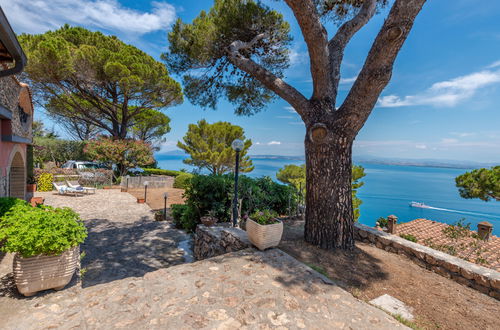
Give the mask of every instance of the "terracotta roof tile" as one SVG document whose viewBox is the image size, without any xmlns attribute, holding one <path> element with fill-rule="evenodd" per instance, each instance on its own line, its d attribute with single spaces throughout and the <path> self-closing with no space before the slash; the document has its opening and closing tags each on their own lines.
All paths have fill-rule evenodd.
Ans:
<svg viewBox="0 0 500 330">
<path fill-rule="evenodd" d="M 416 219 L 409 222 L 396 225 L 396 235 L 407 234 L 411 234 L 417 238 L 417 243 L 431 247 L 481 265 L 490 268 L 500 271 L 500 237 L 492 235 L 489 241 L 484 241 L 471 237 L 462 238 L 458 240 L 454 240 L 446 235 L 443 230 L 450 226 L 446 224 L 426 219 Z M 474 231 L 470 231 L 471 235 L 477 233 Z"/>
</svg>

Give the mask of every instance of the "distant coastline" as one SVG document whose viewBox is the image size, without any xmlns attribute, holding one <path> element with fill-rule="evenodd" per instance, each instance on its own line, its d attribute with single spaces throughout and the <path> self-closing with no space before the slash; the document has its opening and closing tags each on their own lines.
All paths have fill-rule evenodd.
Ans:
<svg viewBox="0 0 500 330">
<path fill-rule="evenodd" d="M 356 163 L 361 163 L 385 165 L 403 166 L 426 167 L 442 168 L 461 169 L 473 169 L 487 167 L 491 167 L 497 165 L 496 163 L 485 163 L 469 161 L 446 160 L 430 159 L 415 159 L 383 158 L 360 156 L 354 156 L 352 160 Z M 295 162 L 300 161 L 305 162 L 305 157 L 301 155 L 290 156 L 286 155 L 266 155 L 256 154 L 254 155 L 249 155 L 252 159 L 285 160 L 290 160 Z M 158 156 L 187 156 L 182 150 L 175 150 L 174 151 L 164 152 L 155 154 Z"/>
</svg>

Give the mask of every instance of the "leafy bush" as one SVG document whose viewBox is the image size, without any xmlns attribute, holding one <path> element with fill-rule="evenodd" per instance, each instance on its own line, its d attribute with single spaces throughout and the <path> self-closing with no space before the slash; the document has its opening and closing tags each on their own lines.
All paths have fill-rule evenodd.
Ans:
<svg viewBox="0 0 500 330">
<path fill-rule="evenodd" d="M 193 175 L 189 173 L 180 173 L 180 174 L 176 176 L 174 181 L 173 186 L 174 188 L 185 189 L 188 185 L 190 180 L 192 179 Z"/>
<path fill-rule="evenodd" d="M 388 224 L 388 219 L 383 217 L 379 217 L 379 218 L 376 223 L 379 227 L 383 228 L 387 228 Z"/>
<path fill-rule="evenodd" d="M 280 222 L 276 219 L 278 215 L 275 211 L 267 210 L 262 211 L 256 210 L 255 212 L 250 215 L 250 219 L 251 219 L 259 224 L 263 225 L 267 225 L 274 224 Z"/>
<path fill-rule="evenodd" d="M 171 207 L 171 213 L 175 224 L 179 226 L 180 222 L 182 216 L 188 207 L 187 205 L 183 204 L 172 204 Z"/>
<path fill-rule="evenodd" d="M 415 242 L 415 244 L 418 240 L 414 235 L 410 234 L 400 234 L 400 237 L 412 242 Z"/>
<path fill-rule="evenodd" d="M 37 183 L 37 190 L 43 192 L 52 191 L 53 189 L 53 182 L 54 178 L 53 174 L 49 173 L 41 173 L 39 177 Z"/>
<path fill-rule="evenodd" d="M 211 213 L 222 222 L 230 221 L 231 217 L 231 211 L 234 187 L 234 179 L 232 175 L 193 175 L 187 184 L 184 195 L 186 199 L 186 204 L 182 207 L 177 207 L 171 209 L 177 226 L 191 231 L 199 223 L 201 217 Z M 242 215 L 248 214 L 258 210 L 274 210 L 279 214 L 288 214 L 289 201 L 291 206 L 295 205 L 296 192 L 294 187 L 278 184 L 268 177 L 255 179 L 241 175 L 239 183 L 239 196 L 242 200 Z"/>
<path fill-rule="evenodd" d="M 87 231 L 83 223 L 75 212 L 68 208 L 55 208 L 48 206 L 41 205 L 34 207 L 25 202 L 18 202 L 5 213 L 1 219 L 0 234 L 0 241 L 3 241 L 2 251 L 7 252 L 18 252 L 24 257 L 29 257 L 42 254 L 47 255 L 57 255 L 68 249 L 76 246 L 84 241 L 87 235 Z"/>
<path fill-rule="evenodd" d="M 175 177 L 183 173 L 184 172 L 179 171 L 169 170 L 153 168 L 141 168 L 144 170 L 145 174 L 152 175 L 160 175 L 173 176 Z"/>
<path fill-rule="evenodd" d="M 13 207 L 19 204 L 25 204 L 26 202 L 20 199 L 19 199 L 12 197 L 0 197 L 0 218 L 8 211 Z"/>
</svg>

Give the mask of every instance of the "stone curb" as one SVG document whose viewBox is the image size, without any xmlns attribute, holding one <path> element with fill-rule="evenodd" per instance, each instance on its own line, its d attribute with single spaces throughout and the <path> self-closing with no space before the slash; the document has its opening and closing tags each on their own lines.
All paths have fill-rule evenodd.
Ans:
<svg viewBox="0 0 500 330">
<path fill-rule="evenodd" d="M 494 298 L 500 301 L 500 273 L 492 269 L 481 266 L 416 243 L 407 240 L 400 237 L 383 232 L 371 227 L 357 223 L 354 224 L 355 240 L 373 244 L 377 247 L 386 251 L 407 256 L 420 266 L 459 283 L 470 287 Z"/>
<path fill-rule="evenodd" d="M 196 228 L 194 243 L 194 256 L 197 260 L 201 260 L 224 254 L 226 253 L 238 251 L 252 246 L 249 240 L 246 232 L 241 229 L 232 227 L 224 227 L 218 226 L 212 227 L 208 227 L 200 223 Z"/>
</svg>

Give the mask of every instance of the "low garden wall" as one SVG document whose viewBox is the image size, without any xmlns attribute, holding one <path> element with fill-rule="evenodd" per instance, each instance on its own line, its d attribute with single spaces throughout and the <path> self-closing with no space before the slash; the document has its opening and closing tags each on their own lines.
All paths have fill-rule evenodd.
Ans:
<svg viewBox="0 0 500 330">
<path fill-rule="evenodd" d="M 239 228 L 218 226 L 212 227 L 207 227 L 201 224 L 199 224 L 196 228 L 194 243 L 194 256 L 196 260 L 200 260 L 244 249 L 250 247 L 251 245 L 246 232 Z"/>
<path fill-rule="evenodd" d="M 497 299 L 500 300 L 500 272 L 468 262 L 464 260 L 433 249 L 407 240 L 400 237 L 383 232 L 371 227 L 356 223 L 355 226 L 355 239 L 364 242 L 374 244 L 379 248 L 389 252 L 396 253 L 407 256 L 419 265 L 436 273 L 464 285 L 468 286 Z"/>
</svg>

